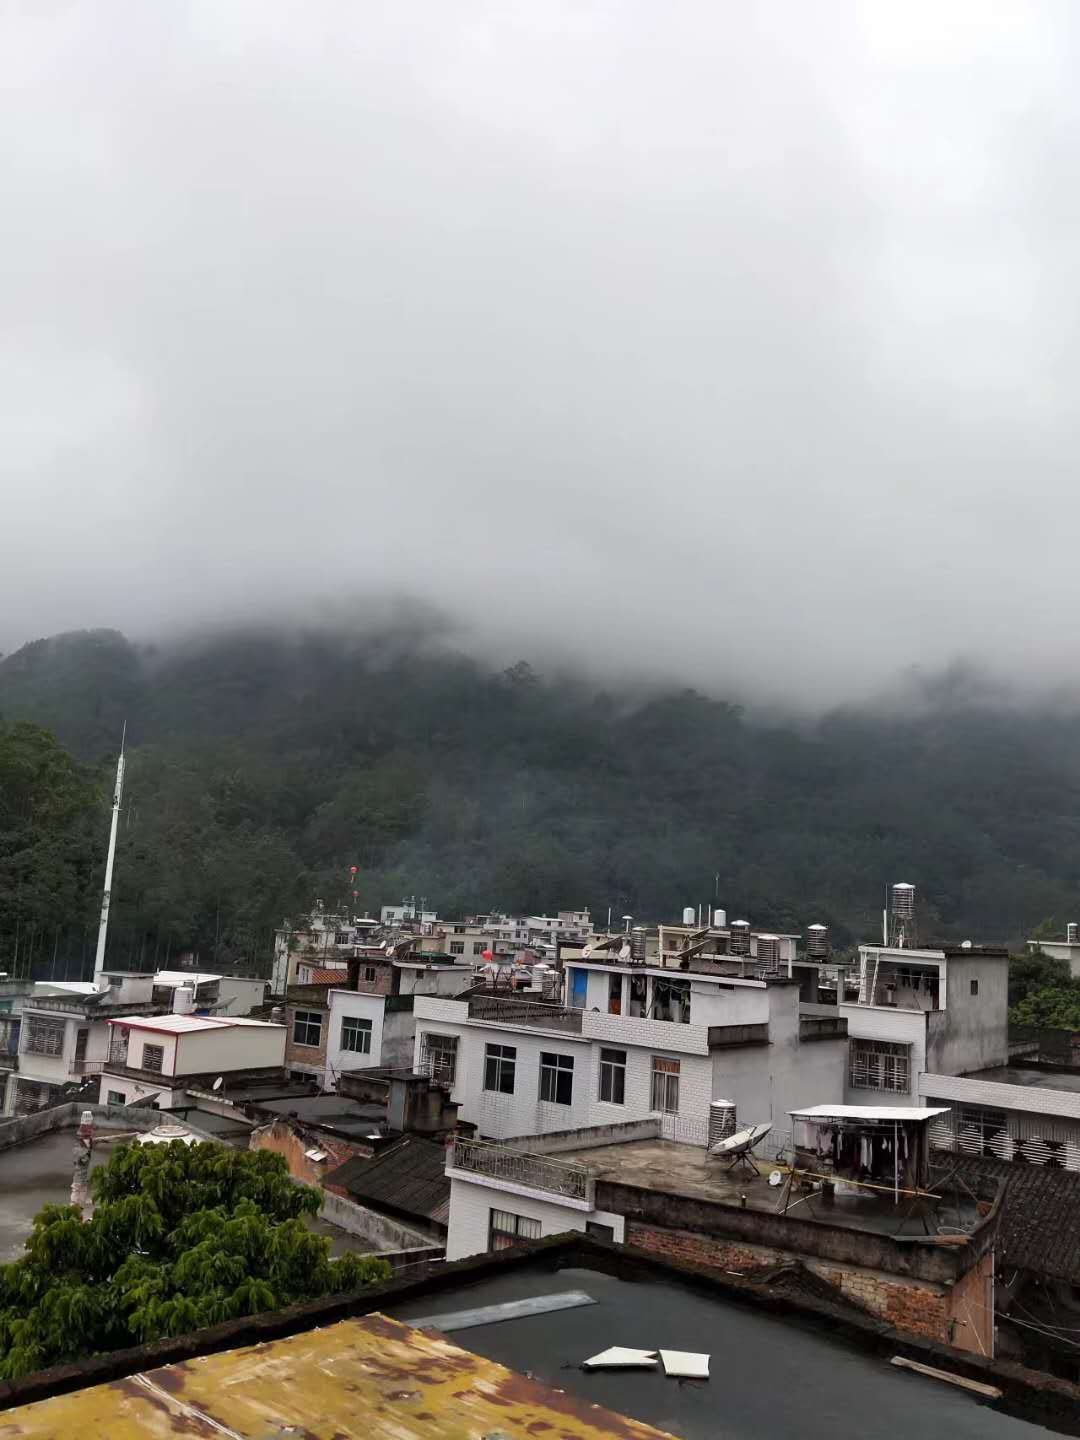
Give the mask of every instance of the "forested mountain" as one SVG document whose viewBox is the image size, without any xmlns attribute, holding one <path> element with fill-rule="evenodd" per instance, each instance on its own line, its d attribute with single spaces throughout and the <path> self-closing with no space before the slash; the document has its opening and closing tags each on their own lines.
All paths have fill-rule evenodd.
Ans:
<svg viewBox="0 0 1080 1440">
<path fill-rule="evenodd" d="M 633 698 L 534 673 L 525 662 L 500 672 L 395 632 L 353 641 L 329 634 L 232 633 L 169 649 L 138 649 L 114 632 L 88 632 L 33 643 L 0 662 L 0 837 L 0 969 L 9 958 L 17 927 L 22 955 L 76 967 L 90 958 L 115 752 L 124 718 L 128 723 L 129 766 L 117 867 L 113 958 L 158 960 L 194 945 L 206 963 L 266 957 L 271 927 L 321 895 L 329 904 L 346 895 L 348 866 L 360 867 L 358 909 L 421 892 L 443 913 L 491 906 L 527 912 L 579 904 L 655 920 L 713 899 L 757 924 L 797 928 L 824 919 L 845 939 L 876 929 L 884 883 L 901 878 L 918 884 L 932 929 L 944 935 L 1013 940 L 1046 916 L 1080 914 L 1080 718 L 1062 713 L 1025 712 L 943 694 L 901 717 L 843 709 L 811 723 L 760 723 L 729 704 L 688 691 Z M 78 873 L 31 885 L 27 845 L 33 843 Z M 72 767 L 35 732 L 10 728 L 27 721 L 53 732 L 81 763 Z M 68 800 L 40 810 L 58 785 Z"/>
</svg>

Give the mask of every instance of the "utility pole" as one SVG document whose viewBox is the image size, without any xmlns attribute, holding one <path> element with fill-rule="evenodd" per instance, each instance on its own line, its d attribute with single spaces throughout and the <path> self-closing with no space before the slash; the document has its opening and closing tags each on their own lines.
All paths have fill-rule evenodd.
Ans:
<svg viewBox="0 0 1080 1440">
<path fill-rule="evenodd" d="M 117 767 L 105 874 L 93 980 L 96 989 L 102 988 L 107 933 L 110 908 L 115 851 L 124 777 L 124 749 L 126 738 L 126 723 L 125 719 L 122 735 L 121 747 Z"/>
</svg>

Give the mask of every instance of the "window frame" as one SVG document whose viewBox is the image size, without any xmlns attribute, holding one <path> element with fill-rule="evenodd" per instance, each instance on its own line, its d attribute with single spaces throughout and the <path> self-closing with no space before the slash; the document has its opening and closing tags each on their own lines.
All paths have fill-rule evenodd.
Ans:
<svg viewBox="0 0 1080 1440">
<path fill-rule="evenodd" d="M 602 1047 L 600 1051 L 598 1087 L 598 1100 L 602 1103 L 618 1105 L 625 1105 L 626 1083 L 626 1076 L 628 1053 L 625 1049 Z M 609 1092 L 605 1096 L 605 1081 Z M 614 1097 L 618 1090 L 618 1098 Z M 621 1060 L 614 1058 L 621 1056 Z"/>
<path fill-rule="evenodd" d="M 373 1025 L 371 1020 L 365 1017 L 342 1015 L 339 1037 L 341 1051 L 353 1054 L 371 1055 Z M 349 1045 L 346 1041 L 346 1027 L 352 1027 L 356 1035 L 366 1038 L 366 1046 Z"/>
<path fill-rule="evenodd" d="M 303 1010 L 297 1009 L 293 1011 L 292 1044 L 301 1048 L 319 1049 L 322 1045 L 323 1015 L 322 1011 Z M 298 1038 L 302 1026 L 305 1034 L 310 1034 L 311 1029 L 315 1028 L 316 1040 Z"/>
<path fill-rule="evenodd" d="M 540 1239 L 542 1231 L 541 1221 L 532 1217 L 497 1209 L 493 1206 L 489 1211 L 488 1226 L 488 1253 L 509 1248 L 521 1240 Z M 497 1226 L 497 1218 L 504 1223 Z"/>
<path fill-rule="evenodd" d="M 107 1093 L 106 1103 L 126 1106 L 127 1102 L 127 1096 L 122 1092 L 109 1090 Z"/>
<path fill-rule="evenodd" d="M 849 1089 L 901 1095 L 911 1095 L 911 1044 L 855 1036 L 849 1038 L 848 1085 Z"/>
<path fill-rule="evenodd" d="M 650 1105 L 651 1111 L 663 1114 L 678 1114 L 680 1093 L 681 1064 L 678 1058 L 653 1054 L 651 1066 Z"/>
<path fill-rule="evenodd" d="M 573 1101 L 574 1056 L 557 1052 L 540 1052 L 538 1086 L 538 1096 L 541 1103 L 570 1107 Z"/>
<path fill-rule="evenodd" d="M 465 950 L 465 942 L 460 940 L 454 940 L 449 942 L 448 949 L 448 953 L 457 956 L 464 956 Z"/>
<path fill-rule="evenodd" d="M 487 1092 L 501 1094 L 514 1094 L 516 1078 L 517 1047 L 495 1043 L 485 1043 L 483 1089 Z"/>
<path fill-rule="evenodd" d="M 62 1058 L 64 1051 L 67 1026 L 65 1021 L 30 1014 L 24 1017 L 24 1024 L 21 1029 L 20 1038 L 21 1053 L 51 1058 Z M 50 1037 L 47 1043 L 35 1044 L 35 1039 L 40 1038 L 43 1042 L 46 1036 Z"/>
<path fill-rule="evenodd" d="M 420 1055 L 422 1065 L 426 1062 L 431 1066 L 431 1077 L 433 1081 L 453 1087 L 456 1082 L 457 1063 L 459 1051 L 459 1037 L 439 1032 L 423 1031 L 421 1035 Z M 445 1060 L 448 1055 L 449 1063 Z"/>
<path fill-rule="evenodd" d="M 165 1047 L 163 1043 L 159 1044 L 152 1042 L 144 1042 L 140 1057 L 140 1068 L 148 1073 L 159 1074 L 164 1074 L 164 1061 Z"/>
</svg>

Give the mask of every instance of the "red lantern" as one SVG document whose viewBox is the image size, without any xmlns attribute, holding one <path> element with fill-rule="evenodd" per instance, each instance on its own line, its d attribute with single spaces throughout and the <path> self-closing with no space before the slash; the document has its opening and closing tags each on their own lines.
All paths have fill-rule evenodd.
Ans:
<svg viewBox="0 0 1080 1440">
<path fill-rule="evenodd" d="M 489 949 L 487 949 L 482 952 L 482 958 L 486 961 L 490 962 L 494 960 L 494 953 Z"/>
</svg>

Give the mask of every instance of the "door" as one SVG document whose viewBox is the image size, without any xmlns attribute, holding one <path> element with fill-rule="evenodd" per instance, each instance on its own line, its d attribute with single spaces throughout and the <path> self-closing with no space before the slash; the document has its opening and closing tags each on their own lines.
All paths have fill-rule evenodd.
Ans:
<svg viewBox="0 0 1080 1440">
<path fill-rule="evenodd" d="M 588 971 L 575 967 L 571 972 L 571 982 L 570 1007 L 584 1009 L 586 1004 L 588 977 Z"/>
</svg>

